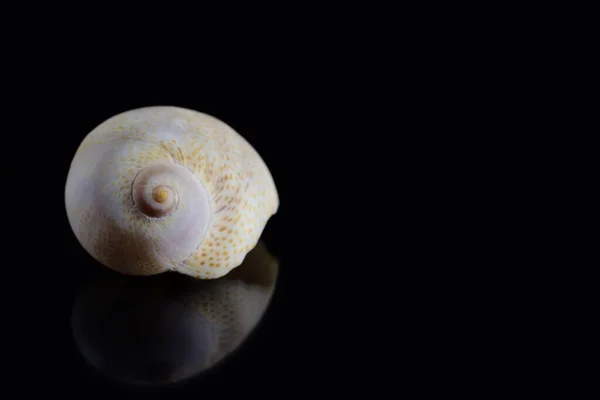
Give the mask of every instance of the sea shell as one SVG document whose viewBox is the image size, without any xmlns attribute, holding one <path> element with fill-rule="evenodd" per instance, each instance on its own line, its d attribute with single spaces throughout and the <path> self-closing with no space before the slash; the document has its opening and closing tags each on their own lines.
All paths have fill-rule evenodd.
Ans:
<svg viewBox="0 0 600 400">
<path fill-rule="evenodd" d="M 254 148 L 227 124 L 210 115 L 177 107 L 162 106 L 136 109 L 119 114 L 103 122 L 86 136 L 75 154 L 66 182 L 65 200 L 68 219 L 77 238 L 87 252 L 104 265 L 127 275 L 155 275 L 170 270 L 202 279 L 220 278 L 242 263 L 245 256 L 257 243 L 269 218 L 278 211 L 279 197 L 269 169 Z"/>
</svg>

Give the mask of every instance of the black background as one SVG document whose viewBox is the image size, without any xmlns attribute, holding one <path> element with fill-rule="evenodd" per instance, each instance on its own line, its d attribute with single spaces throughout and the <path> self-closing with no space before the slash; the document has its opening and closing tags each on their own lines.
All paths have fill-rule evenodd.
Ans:
<svg viewBox="0 0 600 400">
<path fill-rule="evenodd" d="M 532 396 L 559 394 L 566 398 L 586 398 L 598 390 L 598 187 L 598 23 L 598 9 L 491 10 L 446 8 L 399 15 L 385 12 L 301 12 L 227 29 L 232 38 L 206 34 L 185 35 L 193 44 L 141 35 L 131 40 L 120 38 L 96 49 L 96 41 L 79 44 L 73 30 L 11 45 L 7 63 L 14 67 L 5 78 L 6 119 L 11 122 L 5 152 L 6 273 L 3 279 L 5 381 L 7 389 L 89 396 L 123 395 L 129 392 L 103 380 L 85 367 L 70 337 L 70 308 L 79 285 L 97 267 L 76 243 L 64 214 L 64 184 L 70 161 L 84 135 L 105 119 L 121 111 L 147 105 L 176 105 L 204 111 L 226 121 L 254 145 L 271 169 L 280 194 L 281 210 L 269 223 L 263 238 L 280 261 L 281 275 L 270 312 L 249 343 L 231 363 L 191 385 L 170 390 L 170 396 L 368 396 L 373 397 L 454 395 L 458 398 L 505 398 L 516 393 Z M 112 30 L 124 34 L 122 23 Z"/>
</svg>

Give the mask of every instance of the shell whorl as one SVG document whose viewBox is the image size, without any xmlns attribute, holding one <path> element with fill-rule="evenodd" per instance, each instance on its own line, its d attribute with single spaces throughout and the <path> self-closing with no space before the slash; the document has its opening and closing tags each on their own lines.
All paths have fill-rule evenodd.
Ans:
<svg viewBox="0 0 600 400">
<path fill-rule="evenodd" d="M 152 173 L 154 169 L 163 165 L 153 166 L 146 167 L 140 171 L 134 180 L 132 187 L 132 197 L 135 204 L 142 213 L 151 218 L 160 218 L 169 216 L 177 209 L 179 202 L 179 193 L 176 188 L 162 183 L 158 180 L 152 180 L 157 179 Z"/>
<path fill-rule="evenodd" d="M 75 235 L 87 252 L 108 267 L 130 275 L 150 275 L 171 270 L 204 279 L 219 278 L 241 263 L 246 255 L 256 244 L 268 219 L 277 211 L 279 200 L 270 172 L 256 151 L 228 125 L 207 114 L 175 107 L 148 107 L 122 113 L 105 121 L 86 136 L 75 155 L 67 178 L 65 197 L 68 218 Z"/>
</svg>

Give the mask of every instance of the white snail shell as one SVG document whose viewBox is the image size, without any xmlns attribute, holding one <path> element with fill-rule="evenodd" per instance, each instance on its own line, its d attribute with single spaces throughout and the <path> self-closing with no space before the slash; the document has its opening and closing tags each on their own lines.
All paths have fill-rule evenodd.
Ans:
<svg viewBox="0 0 600 400">
<path fill-rule="evenodd" d="M 176 107 L 161 106 L 142 108 L 121 113 L 103 122 L 86 136 L 75 154 L 66 182 L 65 199 L 68 218 L 75 235 L 86 251 L 101 263 L 124 274 L 135 275 L 152 275 L 171 270 L 202 279 L 219 278 L 241 264 L 246 255 L 257 243 L 268 220 L 278 210 L 279 198 L 270 171 L 254 148 L 227 124 L 207 114 Z"/>
</svg>

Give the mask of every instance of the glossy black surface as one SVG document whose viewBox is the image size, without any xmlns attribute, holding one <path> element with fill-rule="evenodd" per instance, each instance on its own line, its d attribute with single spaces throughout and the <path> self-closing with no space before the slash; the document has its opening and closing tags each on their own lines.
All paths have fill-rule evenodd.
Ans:
<svg viewBox="0 0 600 400">
<path fill-rule="evenodd" d="M 7 393 L 129 399 L 140 393 L 163 398 L 231 398 L 496 399 L 529 398 L 598 399 L 600 355 L 597 324 L 600 251 L 598 203 L 600 81 L 598 8 L 545 4 L 541 7 L 439 4 L 421 13 L 382 10 L 370 4 L 336 6 L 328 13 L 325 6 L 268 10 L 261 21 L 245 12 L 234 22 L 229 14 L 203 14 L 193 25 L 180 24 L 177 16 L 198 14 L 164 6 L 157 24 L 140 16 L 135 39 L 124 38 L 131 21 L 110 7 L 111 19 L 101 19 L 95 37 L 116 33 L 119 39 L 98 49 L 75 28 L 54 36 L 64 25 L 25 2 L 26 14 L 5 37 L 2 134 L 2 273 L 0 281 L 2 384 Z M 230 361 L 195 379 L 167 388 L 128 389 L 98 374 L 82 357 L 73 338 L 70 315 L 82 285 L 96 282 L 102 269 L 89 258 L 74 239 L 64 215 L 64 182 L 71 158 L 84 135 L 108 117 L 130 108 L 168 104 L 192 108 L 217 116 L 243 134 L 265 159 L 280 192 L 281 208 L 265 229 L 264 242 L 281 264 L 275 295 L 260 325 Z M 185 46 L 160 25 L 168 19 L 191 29 Z M 32 32 L 36 17 L 49 23 L 24 44 L 20 40 Z M 99 6 L 78 19 L 86 26 Z M 154 28 L 164 40 L 145 39 Z"/>
</svg>

